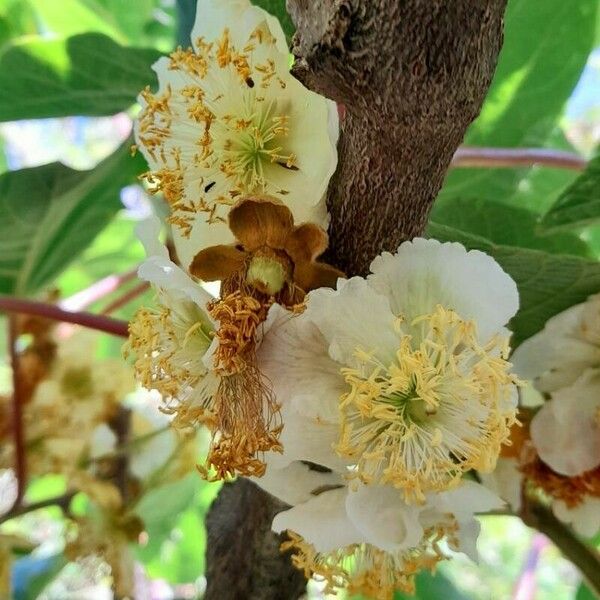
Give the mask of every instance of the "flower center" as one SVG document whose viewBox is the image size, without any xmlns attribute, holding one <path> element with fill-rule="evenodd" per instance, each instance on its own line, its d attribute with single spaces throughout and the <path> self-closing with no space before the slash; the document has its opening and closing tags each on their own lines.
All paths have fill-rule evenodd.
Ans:
<svg viewBox="0 0 600 600">
<path fill-rule="evenodd" d="M 255 192 L 263 190 L 266 184 L 265 170 L 270 165 L 275 164 L 282 168 L 297 171 L 295 156 L 284 149 L 289 131 L 289 117 L 276 115 L 276 103 L 272 102 L 268 105 L 258 103 L 254 97 L 254 112 L 247 120 L 226 115 L 220 119 L 225 129 L 218 136 L 222 138 L 223 158 L 219 167 L 227 177 L 233 179 L 235 186 L 246 192 Z"/>
<path fill-rule="evenodd" d="M 276 251 L 269 248 L 264 248 L 254 253 L 247 270 L 246 278 L 248 283 L 261 292 L 270 296 L 278 294 L 284 287 L 287 282 L 291 280 L 292 274 L 292 263 L 285 253 Z"/>
<path fill-rule="evenodd" d="M 475 323 L 462 320 L 456 313 L 438 306 L 434 312 L 416 319 L 406 327 L 400 319 L 398 323 L 399 346 L 394 360 L 388 364 L 381 362 L 374 352 L 368 353 L 361 349 L 355 351 L 356 367 L 343 369 L 342 373 L 350 389 L 341 399 L 341 434 L 337 449 L 339 454 L 357 459 L 357 476 L 367 483 L 390 483 L 404 490 L 407 502 L 424 500 L 424 492 L 446 489 L 459 482 L 463 473 L 473 467 L 486 472 L 494 467 L 502 444 L 508 439 L 510 427 L 515 420 L 515 410 L 510 401 L 515 379 L 509 372 L 510 365 L 502 356 L 505 340 L 496 338 L 483 346 L 478 343 Z"/>
</svg>

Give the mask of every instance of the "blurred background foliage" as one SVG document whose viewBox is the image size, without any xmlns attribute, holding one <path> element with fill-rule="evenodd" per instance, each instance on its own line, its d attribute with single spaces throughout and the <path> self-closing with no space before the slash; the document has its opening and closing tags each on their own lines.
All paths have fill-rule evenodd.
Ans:
<svg viewBox="0 0 600 600">
<path fill-rule="evenodd" d="M 144 256 L 132 230 L 158 200 L 147 196 L 137 177 L 146 169 L 142 158 L 130 156 L 132 118 L 136 112 L 136 96 L 146 85 L 155 86 L 151 63 L 178 43 L 186 44 L 195 10 L 195 0 L 0 0 L 0 293 L 42 298 L 55 289 L 67 300 L 103 278 L 131 273 Z M 492 253 L 519 283 L 523 308 L 513 323 L 517 343 L 540 329 L 548 318 L 600 289 L 600 166 L 596 158 L 585 173 L 541 167 L 510 169 L 452 169 L 432 213 L 429 233 L 441 239 L 457 240 Z M 569 150 L 591 160 L 600 137 L 600 33 L 598 0 L 508 0 L 505 42 L 494 81 L 481 114 L 468 131 L 465 145 L 510 148 L 533 147 Z M 579 586 L 575 569 L 516 519 L 487 517 L 480 542 L 481 564 L 477 567 L 460 558 L 442 567 L 436 577 L 420 576 L 416 596 L 422 600 L 502 599 L 587 600 L 591 592 Z M 201 594 L 205 539 L 203 518 L 219 488 L 193 475 L 153 491 L 139 507 L 146 526 L 143 542 L 138 549 L 140 598 L 192 598 Z M 8 524 L 31 537 L 40 547 L 17 561 L 13 576 L 16 600 L 103 597 L 105 574 L 98 565 L 67 565 L 58 542 L 63 527 L 60 510 L 49 508 Z M 27 501 L 43 500 L 65 489 L 60 478 L 48 477 L 30 482 Z M 259 4 L 280 17 L 289 36 L 294 32 L 282 0 L 257 0 Z M 535 595 L 519 595 L 527 564 L 536 571 Z M 151 297 L 147 292 L 114 313 L 125 319 Z M 120 356 L 120 342 L 106 338 L 101 351 L 104 356 Z M 86 306 L 91 311 L 102 311 L 114 296 L 109 295 Z M 6 388 L 6 356 L 1 381 Z M 316 585 L 310 594 L 321 597 Z"/>
</svg>

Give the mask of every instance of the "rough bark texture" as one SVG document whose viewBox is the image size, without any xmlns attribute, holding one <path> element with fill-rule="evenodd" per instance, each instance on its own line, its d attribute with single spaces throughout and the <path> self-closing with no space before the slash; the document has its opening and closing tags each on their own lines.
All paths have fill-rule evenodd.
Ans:
<svg viewBox="0 0 600 600">
<path fill-rule="evenodd" d="M 224 486 L 208 515 L 206 525 L 208 531 L 207 548 L 207 571 L 208 587 L 204 600 L 294 600 L 302 595 L 306 586 L 306 581 L 302 573 L 291 566 L 290 558 L 281 554 L 279 548 L 283 539 L 271 533 L 271 522 L 277 513 L 286 507 L 246 479 L 240 479 Z"/>
<path fill-rule="evenodd" d="M 330 185 L 329 202 L 331 217 L 329 260 L 349 274 L 366 274 L 371 260 L 383 250 L 394 251 L 401 242 L 422 233 L 434 199 L 441 186 L 448 167 L 469 123 L 477 116 L 491 80 L 502 41 L 502 18 L 507 0 L 288 0 L 288 8 L 297 27 L 293 50 L 298 60 L 294 72 L 308 87 L 344 105 L 339 168 Z M 226 487 L 210 512 L 207 526 L 209 531 L 207 600 L 294 600 L 302 595 L 305 583 L 295 574 L 287 558 L 278 556 L 278 538 L 269 532 L 271 517 L 284 507 L 251 484 L 242 480 Z"/>
</svg>

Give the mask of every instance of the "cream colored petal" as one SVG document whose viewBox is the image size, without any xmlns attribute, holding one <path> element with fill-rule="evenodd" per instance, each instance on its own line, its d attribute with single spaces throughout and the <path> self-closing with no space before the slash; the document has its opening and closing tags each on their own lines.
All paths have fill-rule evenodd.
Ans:
<svg viewBox="0 0 600 600">
<path fill-rule="evenodd" d="M 266 20 L 270 31 L 277 41 L 277 50 L 284 54 L 288 54 L 288 49 L 285 35 L 278 20 L 259 7 L 252 5 L 249 0 L 198 0 L 195 21 L 191 35 L 192 42 L 196 49 L 196 40 L 201 37 L 207 42 L 212 42 L 219 38 L 225 28 L 229 29 L 232 42 L 242 47 L 246 46 L 249 37 L 252 33 L 262 22 Z"/>
<path fill-rule="evenodd" d="M 399 345 L 398 337 L 394 329 L 395 318 L 391 312 L 387 298 L 376 292 L 363 278 L 355 277 L 348 280 L 339 279 L 337 290 L 321 289 L 311 292 L 307 297 L 307 307 L 305 318 L 313 322 L 319 329 L 329 344 L 329 352 L 331 357 L 342 365 L 355 365 L 355 352 L 359 349 L 370 353 L 387 365 L 393 361 Z"/>
<path fill-rule="evenodd" d="M 481 340 L 486 340 L 499 331 L 518 310 L 519 300 L 516 284 L 502 269 L 493 258 L 479 251 L 468 251 L 459 243 L 441 243 L 437 241 L 418 238 L 400 245 L 396 254 L 385 253 L 376 258 L 371 265 L 370 285 L 389 299 L 392 311 L 397 315 L 405 315 L 408 321 L 433 311 L 438 304 L 455 311 L 464 319 L 476 321 Z"/>
<path fill-rule="evenodd" d="M 297 505 L 291 509 L 278 514 L 274 519 L 272 529 L 277 533 L 289 530 L 296 532 L 308 542 L 314 545 L 317 552 L 329 552 L 353 544 L 367 541 L 362 533 L 356 529 L 352 521 L 347 515 L 345 502 L 347 490 L 343 488 L 326 492 L 305 503 Z"/>
<path fill-rule="evenodd" d="M 588 367 L 600 366 L 600 349 L 584 339 L 581 334 L 581 326 L 585 309 L 585 303 L 572 307 L 550 319 L 546 324 L 543 330 L 527 340 L 517 348 L 511 358 L 515 370 L 520 377 L 533 381 L 536 388 L 543 392 L 551 392 L 573 384 Z"/>
<path fill-rule="evenodd" d="M 499 510 L 506 507 L 506 502 L 494 492 L 483 485 L 477 483 L 472 481 L 463 481 L 457 488 L 436 494 L 432 494 L 427 497 L 427 502 L 436 508 L 442 514 L 449 513 L 455 516 L 459 523 L 473 518 L 474 514 L 484 514 L 493 510 Z"/>
<path fill-rule="evenodd" d="M 266 474 L 259 478 L 251 478 L 252 481 L 264 490 L 289 505 L 293 506 L 310 500 L 324 490 L 338 486 L 344 487 L 345 483 L 340 474 L 332 472 L 324 472 L 317 470 L 301 462 L 294 462 L 282 469 L 272 468 L 268 462 Z"/>
<path fill-rule="evenodd" d="M 556 472 L 573 477 L 600 466 L 600 370 L 590 370 L 571 387 L 561 389 L 553 394 L 552 399 L 544 405 L 532 420 L 530 429 L 532 440 L 541 459 Z"/>
<path fill-rule="evenodd" d="M 557 518 L 563 522 L 571 525 L 577 534 L 583 537 L 588 538 L 594 537 L 600 530 L 600 498 L 587 497 L 580 505 L 569 509 L 563 501 L 555 501 L 552 506 L 553 511 Z"/>
<path fill-rule="evenodd" d="M 340 397 L 346 390 L 347 386 L 340 372 L 340 366 L 328 356 L 328 344 L 319 330 L 305 315 L 295 316 L 278 305 L 274 305 L 269 312 L 269 328 L 263 338 L 257 354 L 258 363 L 265 376 L 270 380 L 279 403 L 290 407 L 301 415 L 319 420 L 325 423 L 336 424 L 340 421 L 338 405 Z"/>
<path fill-rule="evenodd" d="M 516 514 L 520 511 L 522 499 L 522 485 L 523 477 L 517 461 L 512 458 L 506 458 L 500 457 L 497 462 L 495 470 L 490 473 L 479 473 L 482 484 L 507 502 L 511 508 Z"/>
<path fill-rule="evenodd" d="M 160 241 L 160 235 L 162 228 L 162 223 L 158 217 L 153 216 L 137 224 L 135 230 L 135 234 L 144 247 L 147 257 L 159 257 L 169 260 L 169 255 L 168 250 Z"/>
<path fill-rule="evenodd" d="M 393 552 L 417 546 L 421 540 L 424 531 L 419 521 L 419 515 L 422 508 L 415 505 L 407 505 L 403 500 L 402 491 L 390 486 L 370 486 L 360 485 L 356 491 L 349 489 L 346 504 L 348 515 L 356 528 L 365 536 L 365 540 L 384 551 Z"/>
<path fill-rule="evenodd" d="M 427 502 L 439 515 L 440 520 L 446 515 L 451 515 L 455 518 L 458 525 L 457 544 L 452 546 L 454 550 L 464 553 L 475 562 L 478 562 L 477 541 L 480 530 L 480 526 L 475 515 L 505 508 L 505 502 L 495 493 L 484 486 L 472 481 L 465 481 L 457 488 L 437 494 L 432 494 L 427 497 Z M 435 521 L 434 514 L 428 517 Z"/>
<path fill-rule="evenodd" d="M 339 426 L 303 416 L 292 408 L 283 407 L 282 414 L 284 427 L 279 440 L 283 446 L 283 453 L 270 453 L 266 455 L 266 462 L 276 468 L 282 468 L 295 461 L 306 461 L 323 466 L 341 473 L 345 472 L 351 461 L 339 457 L 333 450 L 334 444 L 339 440 Z"/>
</svg>

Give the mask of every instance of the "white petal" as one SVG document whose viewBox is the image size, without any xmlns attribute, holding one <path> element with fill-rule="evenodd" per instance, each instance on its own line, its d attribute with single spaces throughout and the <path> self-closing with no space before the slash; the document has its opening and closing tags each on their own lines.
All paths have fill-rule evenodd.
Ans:
<svg viewBox="0 0 600 600">
<path fill-rule="evenodd" d="M 278 401 L 281 405 L 290 406 L 301 415 L 334 424 L 339 422 L 339 399 L 347 387 L 340 371 L 340 366 L 328 356 L 328 343 L 314 323 L 303 315 L 295 316 L 278 305 L 274 305 L 270 311 L 268 319 L 268 330 L 264 335 L 257 356 L 258 363 L 262 371 L 271 382 Z"/>
<path fill-rule="evenodd" d="M 90 458 L 95 459 L 107 455 L 115 450 L 117 443 L 117 435 L 105 424 L 100 424 L 93 430 L 90 445 Z"/>
<path fill-rule="evenodd" d="M 191 301 L 205 311 L 207 305 L 213 298 L 202 287 L 191 279 L 183 270 L 170 260 L 158 257 L 152 257 L 143 262 L 138 269 L 138 277 L 151 283 L 161 290 L 169 299 L 177 301 L 187 300 Z"/>
<path fill-rule="evenodd" d="M 323 472 L 316 470 L 301 462 L 294 462 L 282 469 L 276 469 L 268 465 L 265 475 L 259 478 L 250 478 L 254 483 L 275 497 L 292 506 L 308 501 L 315 497 L 315 492 L 321 492 L 325 489 L 337 486 L 345 486 L 345 482 L 339 474 L 331 472 Z"/>
<path fill-rule="evenodd" d="M 259 7 L 252 6 L 249 0 L 198 0 L 195 22 L 191 34 L 192 43 L 195 45 L 197 38 L 202 37 L 206 42 L 211 42 L 219 38 L 225 28 L 229 29 L 232 42 L 238 45 L 245 46 L 251 33 L 256 29 L 259 24 L 266 20 L 272 35 L 277 39 L 277 49 L 286 55 L 288 51 L 285 35 L 278 20 Z"/>
<path fill-rule="evenodd" d="M 600 408 L 600 370 L 590 370 L 572 386 L 555 392 L 552 397 L 534 417 L 531 424 L 531 437 L 541 459 L 557 472 L 569 476 L 576 476 L 600 466 L 600 426 L 598 419 Z"/>
<path fill-rule="evenodd" d="M 363 278 L 355 277 L 348 280 L 339 279 L 337 290 L 319 289 L 309 293 L 307 302 L 306 318 L 314 322 L 330 344 L 329 351 L 331 357 L 343 365 L 355 364 L 354 353 L 359 349 L 373 353 L 377 358 L 386 364 L 392 363 L 399 345 L 398 338 L 394 328 L 395 319 L 390 310 L 387 299 L 373 290 Z"/>
<path fill-rule="evenodd" d="M 408 505 L 403 501 L 401 491 L 391 486 L 368 486 L 362 485 L 355 491 L 349 490 L 346 502 L 346 508 L 349 516 L 355 526 L 365 537 L 368 542 L 385 551 L 392 552 L 417 546 L 423 535 L 423 529 L 418 519 L 421 507 L 413 505 Z"/>
<path fill-rule="evenodd" d="M 278 514 L 273 521 L 272 529 L 277 533 L 287 530 L 294 531 L 300 535 L 308 542 L 314 545 L 317 552 L 329 552 L 349 545 L 366 541 L 364 537 L 355 527 L 352 520 L 347 516 L 345 502 L 347 489 L 343 488 L 326 492 L 305 503 L 296 506 L 289 510 Z"/>
<path fill-rule="evenodd" d="M 322 422 L 303 416 L 293 409 L 283 407 L 282 412 L 284 427 L 280 437 L 283 448 L 283 454 L 275 453 L 269 453 L 266 458 L 268 463 L 275 468 L 282 468 L 294 461 L 302 460 L 324 466 L 340 473 L 345 472 L 347 467 L 351 462 L 347 459 L 343 459 L 336 454 L 333 449 L 334 445 L 339 439 L 339 425 Z"/>
<path fill-rule="evenodd" d="M 477 564 L 479 561 L 479 555 L 477 547 L 477 542 L 481 529 L 481 525 L 478 519 L 474 518 L 459 522 L 459 528 L 457 533 L 458 541 L 458 547 L 452 549 L 462 552 Z"/>
<path fill-rule="evenodd" d="M 522 474 L 519 468 L 517 460 L 510 458 L 504 458 L 500 457 L 497 462 L 495 470 L 491 473 L 479 473 L 479 476 L 486 487 L 506 501 L 514 512 L 519 512 L 521 507 Z"/>
<path fill-rule="evenodd" d="M 446 243 L 418 238 L 410 242 L 403 243 L 396 254 L 384 253 L 373 261 L 369 281 L 373 288 L 388 297 L 394 314 L 407 316 L 407 320 L 432 312 L 438 304 L 455 311 L 464 319 L 473 320 L 477 323 L 481 339 L 486 340 L 499 331 L 518 310 L 519 302 L 516 284 L 502 269 L 493 258 L 479 251 L 468 251 L 459 243 Z"/>
<path fill-rule="evenodd" d="M 578 304 L 551 318 L 546 324 L 543 330 L 527 340 L 517 348 L 511 358 L 516 373 L 523 378 L 533 381 L 537 389 L 543 392 L 551 392 L 570 385 L 588 368 L 600 364 L 600 348 L 586 341 L 581 334 L 581 327 L 586 304 Z"/>
<path fill-rule="evenodd" d="M 136 235 L 143 245 L 148 258 L 153 257 L 159 257 L 169 260 L 169 255 L 167 248 L 161 243 L 159 239 L 162 227 L 162 223 L 158 217 L 153 216 L 137 224 L 135 231 Z"/>
<path fill-rule="evenodd" d="M 495 493 L 484 486 L 472 481 L 463 481 L 457 488 L 437 494 L 433 494 L 428 497 L 428 501 L 437 506 L 438 510 L 443 513 L 453 513 L 459 522 L 464 519 L 472 518 L 474 514 L 483 513 L 504 508 L 506 503 Z"/>
<path fill-rule="evenodd" d="M 590 538 L 595 536 L 600 530 L 600 499 L 590 497 L 585 499 L 581 504 L 573 508 L 568 508 L 563 501 L 555 501 L 552 506 L 554 513 L 559 520 L 571 525 L 577 534 L 583 537 Z"/>
</svg>

